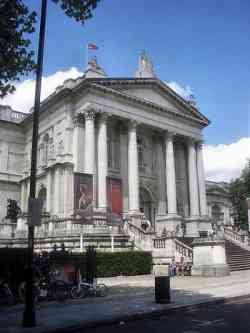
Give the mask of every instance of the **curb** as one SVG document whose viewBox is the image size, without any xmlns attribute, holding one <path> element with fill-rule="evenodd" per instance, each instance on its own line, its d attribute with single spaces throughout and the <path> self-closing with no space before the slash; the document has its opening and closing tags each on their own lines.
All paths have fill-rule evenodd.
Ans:
<svg viewBox="0 0 250 333">
<path fill-rule="evenodd" d="M 122 322 L 124 323 L 138 320 L 147 319 L 157 319 L 162 316 L 174 313 L 178 311 L 183 311 L 183 312 L 187 310 L 200 308 L 206 306 L 217 304 L 224 304 L 231 301 L 235 301 L 250 297 L 250 294 L 244 294 L 246 295 L 227 297 L 219 297 L 212 300 L 205 300 L 195 303 L 191 303 L 184 305 L 173 305 L 173 307 L 164 309 L 159 309 L 137 313 L 132 314 L 130 315 L 118 316 L 115 318 L 105 319 L 95 322 L 91 321 L 76 325 L 63 328 L 59 328 L 54 330 L 49 331 L 49 333 L 79 333 L 79 330 L 96 328 L 102 326 L 108 326 L 120 324 Z"/>
</svg>

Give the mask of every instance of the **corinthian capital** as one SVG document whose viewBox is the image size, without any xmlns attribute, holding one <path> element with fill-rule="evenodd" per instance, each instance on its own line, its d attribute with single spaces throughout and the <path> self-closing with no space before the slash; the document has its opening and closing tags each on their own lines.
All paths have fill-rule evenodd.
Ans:
<svg viewBox="0 0 250 333">
<path fill-rule="evenodd" d="M 94 120 L 95 117 L 97 113 L 97 111 L 91 103 L 87 103 L 87 105 L 86 103 L 82 109 L 81 109 L 79 113 L 83 115 L 85 118 L 85 120 Z"/>
</svg>

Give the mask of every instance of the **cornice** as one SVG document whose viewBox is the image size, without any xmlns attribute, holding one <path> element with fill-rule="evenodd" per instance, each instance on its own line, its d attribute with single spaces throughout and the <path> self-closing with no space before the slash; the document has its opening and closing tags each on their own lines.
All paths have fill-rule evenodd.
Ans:
<svg viewBox="0 0 250 333">
<path fill-rule="evenodd" d="M 109 93 L 115 96 L 117 96 L 127 100 L 138 104 L 147 106 L 166 113 L 176 116 L 176 117 L 186 119 L 197 122 L 203 126 L 205 126 L 204 127 L 208 125 L 208 122 L 204 120 L 199 119 L 194 116 L 194 117 L 183 113 L 183 114 L 177 112 L 171 109 L 166 108 L 156 103 L 146 100 L 145 99 L 130 95 L 120 91 L 102 86 L 101 85 L 96 83 L 92 83 L 89 88 L 95 89 L 101 91 L 105 93 Z"/>
<path fill-rule="evenodd" d="M 76 94 L 85 87 L 86 91 L 87 92 L 94 89 L 105 93 L 109 93 L 113 95 L 138 104 L 147 106 L 163 112 L 168 113 L 177 117 L 190 120 L 200 124 L 204 127 L 210 123 L 208 119 L 204 116 L 193 106 L 187 102 L 161 81 L 157 79 L 148 78 L 80 78 L 75 80 L 75 84 L 70 87 L 68 85 L 64 86 L 60 86 L 57 90 L 44 100 L 41 104 L 40 110 L 41 114 L 57 102 L 62 100 L 64 97 Z M 139 97 L 128 94 L 118 89 L 112 89 L 111 86 L 138 85 L 150 85 L 150 84 L 155 86 L 162 90 L 166 93 L 170 95 L 185 108 L 189 110 L 194 116 L 179 113 L 174 110 L 164 107 L 158 104 Z M 33 113 L 30 113 L 19 125 L 24 125 L 33 119 Z"/>
</svg>

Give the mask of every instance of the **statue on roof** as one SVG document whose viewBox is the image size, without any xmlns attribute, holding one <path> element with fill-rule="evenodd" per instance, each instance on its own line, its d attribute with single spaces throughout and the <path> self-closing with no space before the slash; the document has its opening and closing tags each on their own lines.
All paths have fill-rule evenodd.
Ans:
<svg viewBox="0 0 250 333">
<path fill-rule="evenodd" d="M 97 59 L 95 56 L 88 61 L 87 68 L 85 72 L 85 77 L 103 77 L 107 77 L 107 76 L 103 69 L 98 65 Z"/>
<path fill-rule="evenodd" d="M 153 68 L 153 64 L 149 57 L 147 55 L 145 51 L 146 50 L 143 50 L 140 55 L 139 58 L 138 69 L 135 75 L 135 77 L 140 78 L 154 78 L 155 76 L 154 70 Z"/>
</svg>

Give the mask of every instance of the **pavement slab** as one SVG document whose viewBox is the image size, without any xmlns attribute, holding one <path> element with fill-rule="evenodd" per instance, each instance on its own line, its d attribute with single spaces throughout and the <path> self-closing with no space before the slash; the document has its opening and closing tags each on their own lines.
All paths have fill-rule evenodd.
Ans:
<svg viewBox="0 0 250 333">
<path fill-rule="evenodd" d="M 154 276 L 150 275 L 130 277 L 121 277 L 103 278 L 98 280 L 99 283 L 105 283 L 109 288 L 109 296 L 102 298 L 98 298 L 92 297 L 80 300 L 68 300 L 62 303 L 56 302 L 40 302 L 36 308 L 37 326 L 32 328 L 22 328 L 21 323 L 24 306 L 19 304 L 15 306 L 3 307 L 0 308 L 0 333 L 24 333 L 29 332 L 40 333 L 65 332 L 74 331 L 78 328 L 110 324 L 115 322 L 132 320 L 160 314 L 166 314 L 171 311 L 213 302 L 218 302 L 232 298 L 239 297 L 250 294 L 250 271 L 245 271 L 241 272 L 233 272 L 230 276 L 221 278 L 181 277 L 171 278 L 171 304 L 156 304 L 154 297 Z"/>
</svg>

